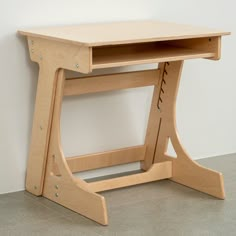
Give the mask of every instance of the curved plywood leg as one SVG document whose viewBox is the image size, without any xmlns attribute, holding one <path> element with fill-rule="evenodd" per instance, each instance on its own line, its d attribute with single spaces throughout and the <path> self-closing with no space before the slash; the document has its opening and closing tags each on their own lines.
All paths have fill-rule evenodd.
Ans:
<svg viewBox="0 0 236 236">
<path fill-rule="evenodd" d="M 160 97 L 158 105 L 160 109 L 160 116 L 161 122 L 154 160 L 154 163 L 168 160 L 172 160 L 173 164 L 172 169 L 172 180 L 176 182 L 211 195 L 224 200 L 225 196 L 223 178 L 222 174 L 213 170 L 203 167 L 191 159 L 182 146 L 179 140 L 176 127 L 175 108 L 177 95 L 183 62 L 184 61 L 177 61 L 175 62 L 165 63 L 161 65 L 163 72 L 162 80 L 161 87 L 162 85 Z M 173 145 L 175 151 L 177 155 L 177 158 L 172 158 L 166 154 L 167 150 L 168 140 L 170 139 Z"/>
<path fill-rule="evenodd" d="M 101 224 L 106 225 L 108 224 L 107 212 L 106 205 L 104 197 L 95 193 L 89 189 L 88 184 L 84 181 L 80 179 L 75 178 L 72 174 L 65 159 L 61 146 L 60 133 L 60 118 L 62 98 L 63 94 L 64 82 L 65 78 L 63 69 L 60 69 L 58 73 L 53 118 L 52 126 L 49 149 L 46 174 L 43 192 L 43 196 L 44 196 L 68 208 Z M 60 173 L 56 175 L 52 170 L 54 165 L 56 165 Z"/>
<path fill-rule="evenodd" d="M 200 165 L 191 159 L 182 146 L 176 134 L 175 133 L 171 139 L 174 147 L 179 158 L 173 161 L 173 175 L 172 180 L 176 182 L 187 186 L 208 194 L 216 197 L 221 199 L 225 198 L 224 186 L 223 175 L 219 172 L 206 168 Z"/>
</svg>

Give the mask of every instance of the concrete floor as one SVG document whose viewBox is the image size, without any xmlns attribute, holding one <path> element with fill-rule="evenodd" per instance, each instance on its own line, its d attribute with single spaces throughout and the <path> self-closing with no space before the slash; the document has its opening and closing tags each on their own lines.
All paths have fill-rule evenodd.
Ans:
<svg viewBox="0 0 236 236">
<path fill-rule="evenodd" d="M 236 235 L 236 154 L 229 155 L 199 160 L 199 163 L 211 168 L 221 171 L 224 175 L 226 192 L 226 200 L 219 200 L 207 195 L 167 180 L 106 192 L 103 194 L 106 198 L 109 214 L 109 226 L 102 226 L 46 199 L 41 197 L 36 197 L 24 191 L 13 193 L 0 195 L 0 236 L 17 235 L 29 236 L 36 235 L 58 235 L 97 236 L 101 235 L 108 236 L 131 236 L 174 235 L 172 236 L 184 235 L 188 236 L 195 235 Z"/>
</svg>

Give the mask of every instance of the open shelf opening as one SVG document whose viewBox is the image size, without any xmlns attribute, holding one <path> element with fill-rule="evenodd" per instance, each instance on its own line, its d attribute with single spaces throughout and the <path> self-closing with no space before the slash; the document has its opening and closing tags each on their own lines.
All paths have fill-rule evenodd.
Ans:
<svg viewBox="0 0 236 236">
<path fill-rule="evenodd" d="M 92 65 L 93 69 L 113 67 L 132 65 L 141 64 L 151 63 L 155 63 L 167 61 L 172 61 L 189 59 L 198 58 L 213 58 L 217 52 L 217 48 L 213 47 L 215 44 L 214 40 L 210 40 L 205 38 L 201 38 L 199 39 L 177 40 L 161 42 L 141 43 L 133 44 L 115 45 L 96 47 L 93 48 Z"/>
</svg>

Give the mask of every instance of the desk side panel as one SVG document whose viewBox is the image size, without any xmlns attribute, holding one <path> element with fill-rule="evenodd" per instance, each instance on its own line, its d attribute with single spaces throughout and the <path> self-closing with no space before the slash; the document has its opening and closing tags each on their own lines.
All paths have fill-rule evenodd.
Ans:
<svg viewBox="0 0 236 236">
<path fill-rule="evenodd" d="M 28 37 L 28 43 L 31 60 L 40 64 L 43 64 L 48 67 L 55 67 L 56 69 L 61 68 L 78 72 L 83 73 L 87 73 L 91 72 L 92 56 L 92 49 L 89 47 L 67 43 L 50 40 L 39 38 L 32 37 Z"/>
<path fill-rule="evenodd" d="M 28 40 L 30 55 L 31 59 L 39 64 L 39 75 L 36 98 L 31 139 L 27 169 L 26 186 L 28 191 L 36 195 L 41 195 L 43 190 L 45 170 L 47 161 L 49 138 L 50 140 L 51 127 L 51 123 L 53 115 L 55 89 L 58 79 L 57 72 L 59 68 L 67 69 L 83 73 L 88 73 L 91 69 L 91 49 L 87 47 L 84 47 L 57 42 L 55 42 L 48 40 L 30 37 Z"/>
</svg>

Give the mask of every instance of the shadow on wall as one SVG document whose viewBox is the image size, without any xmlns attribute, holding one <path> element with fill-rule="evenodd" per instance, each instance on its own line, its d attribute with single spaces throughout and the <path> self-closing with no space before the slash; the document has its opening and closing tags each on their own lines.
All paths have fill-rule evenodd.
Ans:
<svg viewBox="0 0 236 236">
<path fill-rule="evenodd" d="M 25 167 L 27 160 L 30 137 L 35 96 L 37 81 L 38 66 L 30 61 L 26 41 L 24 37 L 20 37 L 15 31 L 10 31 L 12 32 L 0 36 L 0 46 L 1 50 L 0 59 L 1 68 L 0 69 L 1 75 L 0 79 L 1 81 L 0 92 L 1 96 L 0 103 L 1 110 L 0 121 L 1 126 L 0 129 L 0 153 L 2 154 L 2 158 L 4 162 L 4 166 L 0 170 L 0 179 L 6 180 L 6 176 L 10 176 L 15 181 L 1 181 L 1 188 L 3 192 L 7 192 L 11 189 L 16 189 L 15 186 L 24 186 Z"/>
</svg>

